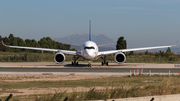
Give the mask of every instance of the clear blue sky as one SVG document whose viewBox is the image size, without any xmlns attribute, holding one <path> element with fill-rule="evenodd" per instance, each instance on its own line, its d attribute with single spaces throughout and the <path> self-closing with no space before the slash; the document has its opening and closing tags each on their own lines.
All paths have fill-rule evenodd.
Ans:
<svg viewBox="0 0 180 101">
<path fill-rule="evenodd" d="M 99 34 L 104 34 L 109 37 L 116 41 L 120 36 L 124 36 L 128 44 L 128 48 L 142 47 L 147 46 L 166 45 L 173 44 L 180 39 L 180 0 L 1 0 L 0 5 L 0 36 L 9 36 L 10 32 L 15 35 L 24 39 L 34 39 L 38 40 L 43 37 L 47 37 L 48 36 L 52 38 L 59 37 L 63 37 L 67 35 L 88 33 L 89 25 L 89 20 L 93 21 L 92 22 L 92 34 L 98 35 Z"/>
</svg>

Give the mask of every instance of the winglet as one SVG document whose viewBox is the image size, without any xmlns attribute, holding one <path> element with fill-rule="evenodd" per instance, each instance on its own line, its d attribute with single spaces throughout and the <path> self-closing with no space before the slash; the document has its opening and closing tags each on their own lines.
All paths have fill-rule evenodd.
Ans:
<svg viewBox="0 0 180 101">
<path fill-rule="evenodd" d="M 179 40 L 176 41 L 178 42 L 174 45 L 172 46 L 176 46 L 178 44 Z"/>
<path fill-rule="evenodd" d="M 5 45 L 4 43 L 2 39 L 2 43 L 5 47 Z"/>
</svg>

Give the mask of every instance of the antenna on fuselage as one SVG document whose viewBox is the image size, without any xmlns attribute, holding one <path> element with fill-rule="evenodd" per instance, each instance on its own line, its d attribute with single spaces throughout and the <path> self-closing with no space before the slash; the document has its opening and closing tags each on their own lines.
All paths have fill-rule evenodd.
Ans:
<svg viewBox="0 0 180 101">
<path fill-rule="evenodd" d="M 91 28 L 91 19 L 89 22 L 89 41 L 92 41 Z"/>
</svg>

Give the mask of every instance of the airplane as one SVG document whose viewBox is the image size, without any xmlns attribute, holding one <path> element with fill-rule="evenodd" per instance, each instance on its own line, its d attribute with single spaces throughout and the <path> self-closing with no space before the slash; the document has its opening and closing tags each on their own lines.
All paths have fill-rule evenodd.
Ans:
<svg viewBox="0 0 180 101">
<path fill-rule="evenodd" d="M 115 62 L 119 63 L 120 64 L 125 62 L 126 61 L 126 57 L 124 53 L 123 52 L 135 51 L 144 50 L 156 49 L 172 47 L 176 46 L 178 44 L 178 40 L 176 44 L 172 45 L 164 46 L 146 47 L 142 48 L 124 49 L 116 50 L 102 51 L 100 52 L 98 48 L 101 47 L 107 46 L 112 44 L 101 45 L 97 45 L 96 43 L 92 41 L 91 32 L 91 19 L 89 22 L 89 40 L 85 42 L 80 46 L 81 45 L 73 45 L 76 46 L 81 47 L 81 50 L 79 51 L 71 51 L 67 50 L 55 49 L 41 48 L 33 47 L 15 46 L 5 45 L 2 39 L 2 44 L 7 47 L 15 48 L 28 49 L 36 50 L 47 51 L 56 52 L 56 54 L 54 56 L 54 61 L 57 63 L 62 63 L 64 62 L 66 58 L 64 54 L 74 55 L 74 62 L 72 62 L 72 65 L 78 65 L 78 62 L 76 62 L 78 59 L 80 57 L 85 60 L 88 60 L 89 62 L 88 67 L 90 67 L 92 66 L 91 61 L 96 60 L 100 57 L 101 57 L 103 61 L 101 65 L 105 65 L 104 64 L 108 66 L 108 62 L 106 62 L 106 55 L 113 54 L 115 54 L 114 58 Z"/>
</svg>

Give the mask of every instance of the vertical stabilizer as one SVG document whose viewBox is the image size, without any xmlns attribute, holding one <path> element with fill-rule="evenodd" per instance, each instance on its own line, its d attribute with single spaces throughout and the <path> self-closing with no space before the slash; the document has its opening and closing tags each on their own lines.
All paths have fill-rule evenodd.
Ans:
<svg viewBox="0 0 180 101">
<path fill-rule="evenodd" d="M 89 22 L 89 41 L 92 41 L 91 28 L 91 19 Z"/>
</svg>

